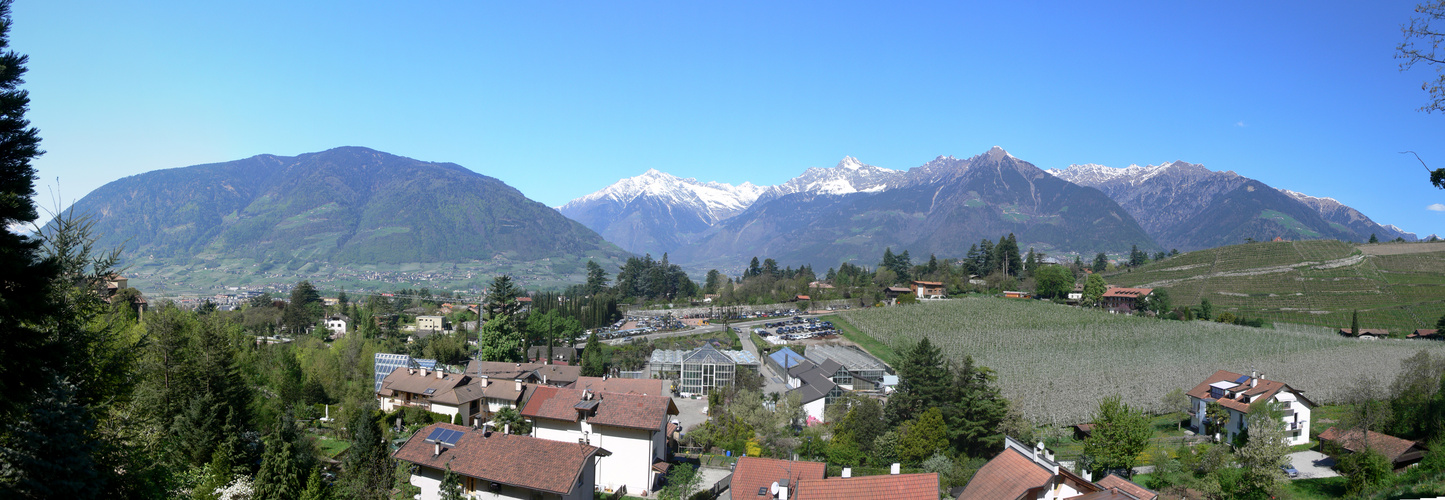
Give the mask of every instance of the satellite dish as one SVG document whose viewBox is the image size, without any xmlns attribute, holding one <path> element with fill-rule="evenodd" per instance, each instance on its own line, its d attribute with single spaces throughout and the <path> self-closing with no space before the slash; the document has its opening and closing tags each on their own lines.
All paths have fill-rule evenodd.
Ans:
<svg viewBox="0 0 1445 500">
<path fill-rule="evenodd" d="M 780 489 L 778 482 L 777 483 L 776 481 L 771 484 L 770 489 L 770 493 L 774 495 L 776 495 L 779 491 L 779 487 Z"/>
</svg>

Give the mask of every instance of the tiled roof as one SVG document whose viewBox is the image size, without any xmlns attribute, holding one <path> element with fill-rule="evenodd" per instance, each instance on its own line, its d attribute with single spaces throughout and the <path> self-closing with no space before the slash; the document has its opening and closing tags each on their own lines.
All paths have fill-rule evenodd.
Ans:
<svg viewBox="0 0 1445 500">
<path fill-rule="evenodd" d="M 540 382 L 545 378 L 547 385 L 566 385 L 576 381 L 580 375 L 581 367 L 557 364 L 492 362 L 471 360 L 466 368 L 465 373 L 472 376 L 486 376 L 493 379 L 522 380 L 535 379 Z"/>
<path fill-rule="evenodd" d="M 600 392 L 593 392 L 591 401 L 584 399 L 584 391 L 580 389 L 566 389 L 551 387 L 538 387 L 522 411 L 523 416 L 531 418 L 543 418 L 576 422 L 579 416 L 578 403 L 597 401 L 596 408 L 587 419 L 591 424 L 662 431 L 669 415 L 678 415 L 678 410 L 670 397 Z"/>
<path fill-rule="evenodd" d="M 1148 497 L 1141 499 L 1125 492 L 1121 489 L 1117 488 L 1113 488 L 1082 495 L 1071 497 L 1067 500 L 1146 500 L 1153 497 Z"/>
<path fill-rule="evenodd" d="M 1116 287 L 1107 290 L 1102 296 L 1104 298 L 1137 298 L 1149 295 L 1152 292 L 1153 288 L 1137 288 Z"/>
<path fill-rule="evenodd" d="M 1416 329 L 1412 334 L 1408 334 L 1406 338 L 1415 338 L 1424 337 L 1429 338 L 1438 336 L 1438 329 Z"/>
<path fill-rule="evenodd" d="M 939 477 L 937 473 L 883 475 L 846 478 L 812 479 L 804 479 L 798 482 L 792 498 L 796 500 L 884 499 L 891 500 L 937 500 L 939 496 Z"/>
<path fill-rule="evenodd" d="M 1006 448 L 1002 453 L 988 462 L 975 473 L 957 500 L 1011 500 L 1018 499 L 1030 490 L 1047 485 L 1053 479 L 1053 473 L 1015 449 Z"/>
<path fill-rule="evenodd" d="M 1389 329 L 1360 328 L 1359 331 L 1359 336 L 1363 336 L 1367 335 L 1374 336 L 1389 336 Z M 1355 336 L 1352 328 L 1340 328 L 1340 335 L 1351 336 Z"/>
<path fill-rule="evenodd" d="M 441 379 L 436 376 L 436 371 L 411 370 L 407 368 L 396 368 L 382 380 L 382 391 L 389 390 L 393 393 L 404 392 L 432 396 L 436 394 L 467 383 L 469 379 L 464 375 L 443 373 Z M 428 395 L 427 390 L 433 391 Z"/>
<path fill-rule="evenodd" d="M 1257 384 L 1251 387 L 1251 379 L 1247 376 L 1224 370 L 1219 370 L 1187 393 L 1187 395 L 1206 401 L 1214 401 L 1211 395 L 1211 384 L 1222 382 L 1232 385 L 1227 390 L 1234 398 L 1225 397 L 1217 400 L 1223 407 L 1247 414 L 1253 401 L 1267 401 L 1282 389 L 1287 389 L 1302 401 L 1312 407 L 1314 403 L 1306 398 L 1300 391 L 1291 387 L 1284 383 L 1260 378 Z M 1249 397 L 1250 403 L 1244 402 L 1240 395 Z"/>
<path fill-rule="evenodd" d="M 767 489 L 761 490 L 763 494 L 759 495 L 760 488 L 767 488 L 774 482 L 785 483 L 792 486 L 804 479 L 824 479 L 826 471 L 826 464 L 817 462 L 797 461 L 752 457 L 742 457 L 736 463 L 729 486 L 732 498 L 742 500 L 773 498 Z"/>
<path fill-rule="evenodd" d="M 438 423 L 421 429 L 392 455 L 397 459 L 442 470 L 448 466 L 458 474 L 528 489 L 565 495 L 570 494 L 585 467 L 593 467 L 593 457 L 611 455 L 606 450 L 578 443 L 555 441 L 495 432 L 489 433 L 457 425 Z M 441 447 L 441 454 L 436 454 L 437 445 L 425 442 L 425 438 L 438 427 L 464 432 L 454 447 Z"/>
<path fill-rule="evenodd" d="M 1369 448 L 1383 455 L 1392 462 L 1400 461 L 1400 457 L 1418 445 L 1415 442 L 1392 436 L 1372 431 L 1368 431 L 1365 438 Z M 1360 428 L 1342 431 L 1337 427 L 1332 427 L 1320 433 L 1318 438 L 1322 441 L 1330 441 L 1353 453 L 1363 449 Z"/>
<path fill-rule="evenodd" d="M 927 286 L 939 287 L 943 286 L 943 282 L 921 281 L 913 281 L 914 284 L 917 284 Z"/>
<path fill-rule="evenodd" d="M 1107 489 L 1116 489 L 1128 495 L 1136 500 L 1153 500 L 1158 496 L 1155 492 L 1114 474 L 1110 474 L 1103 479 L 1099 480 L 1096 484 Z"/>
<path fill-rule="evenodd" d="M 664 380 L 658 379 L 634 379 L 591 377 L 580 377 L 577 381 L 566 387 L 570 389 L 587 389 L 596 392 L 607 392 L 627 394 L 637 394 L 658 396 L 663 395 L 669 395 L 665 390 Z"/>
</svg>

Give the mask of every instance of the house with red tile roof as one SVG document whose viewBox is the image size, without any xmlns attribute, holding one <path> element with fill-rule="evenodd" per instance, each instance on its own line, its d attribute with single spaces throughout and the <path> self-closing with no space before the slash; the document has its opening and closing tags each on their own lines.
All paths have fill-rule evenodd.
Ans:
<svg viewBox="0 0 1445 500">
<path fill-rule="evenodd" d="M 1350 453 L 1358 452 L 1368 447 L 1384 456 L 1391 461 L 1395 469 L 1402 469 L 1421 460 L 1426 449 L 1416 442 L 1372 431 L 1364 431 L 1360 429 L 1342 430 L 1338 427 L 1332 427 L 1320 433 L 1319 438 L 1322 443 L 1326 443 Z"/>
<path fill-rule="evenodd" d="M 940 299 L 945 298 L 946 293 L 944 283 L 940 282 L 922 281 L 912 281 L 909 288 L 914 291 L 919 299 Z"/>
<path fill-rule="evenodd" d="M 821 479 L 803 479 L 797 482 L 790 499 L 797 500 L 937 500 L 939 496 L 939 475 L 935 473 L 920 473 L 849 477 L 840 477 Z"/>
<path fill-rule="evenodd" d="M 1119 312 L 1127 312 L 1131 313 L 1141 308 L 1141 300 L 1152 294 L 1153 288 L 1138 288 L 1114 287 L 1107 290 L 1101 297 L 1101 307 L 1107 310 Z"/>
<path fill-rule="evenodd" d="M 636 394 L 658 396 L 668 396 L 672 395 L 664 379 L 631 379 L 612 377 L 579 377 L 577 381 L 566 387 L 572 389 L 579 389 L 590 390 L 594 392 L 606 392 L 628 394 Z"/>
<path fill-rule="evenodd" d="M 1153 491 L 1148 489 L 1129 480 L 1114 474 L 1111 474 L 1096 482 L 1097 485 L 1104 488 L 1114 494 L 1122 494 L 1127 497 L 1120 497 L 1135 500 L 1157 500 L 1158 494 Z M 1090 500 L 1087 495 L 1074 500 Z M 1102 498 L 1115 498 L 1113 497 L 1099 497 Z"/>
<path fill-rule="evenodd" d="M 526 500 L 539 499 L 577 500 L 594 498 L 596 462 L 610 453 L 606 449 L 581 443 L 553 441 L 442 423 L 423 427 L 392 455 L 395 459 L 416 465 L 409 482 L 421 489 L 420 500 L 437 500 L 441 498 L 440 487 L 445 470 L 449 468 L 458 475 L 463 494 L 470 498 L 478 497 Z"/>
<path fill-rule="evenodd" d="M 1042 446 L 1031 447 L 1009 436 L 1005 436 L 1005 450 L 980 468 L 966 486 L 958 500 L 1063 500 L 1101 491 L 1105 489 L 1062 467 L 1053 458 L 1053 453 Z"/>
<path fill-rule="evenodd" d="M 612 454 L 598 461 L 596 467 L 597 485 L 607 491 L 625 490 L 631 494 L 640 494 L 653 491 L 664 473 L 667 457 L 667 428 L 671 416 L 680 413 L 671 398 L 667 396 L 597 392 L 588 390 L 538 387 L 522 410 L 522 415 L 533 423 L 531 436 L 538 438 L 571 443 L 583 443 L 608 449 Z"/>
<path fill-rule="evenodd" d="M 1389 329 L 1360 328 L 1358 335 L 1354 334 L 1352 328 L 1340 328 L 1340 335 L 1348 337 L 1357 337 L 1363 339 L 1373 340 L 1374 339 L 1385 338 L 1389 336 Z"/>
<path fill-rule="evenodd" d="M 742 457 L 735 464 L 729 485 L 730 497 L 736 500 L 770 500 L 775 499 L 769 487 L 775 482 L 784 487 L 793 488 L 800 480 L 822 480 L 826 474 L 826 464 L 820 462 L 798 461 L 753 457 Z"/>
<path fill-rule="evenodd" d="M 1438 340 L 1442 340 L 1442 337 L 1438 331 L 1438 329 L 1418 329 L 1411 333 L 1406 335 L 1406 339 L 1419 339 Z"/>
<path fill-rule="evenodd" d="M 1283 411 L 1283 421 L 1288 445 L 1305 444 L 1309 442 L 1309 429 L 1311 409 L 1317 405 L 1304 396 L 1303 392 L 1284 383 L 1264 379 L 1257 373 L 1244 375 L 1219 369 L 1187 393 L 1191 400 L 1191 424 L 1197 432 L 1203 432 L 1207 421 L 1207 407 L 1209 403 L 1217 403 L 1225 409 L 1227 414 L 1220 437 L 1230 443 L 1246 427 L 1245 419 L 1254 404 L 1272 400 L 1279 403 Z"/>
<path fill-rule="evenodd" d="M 381 410 L 388 412 L 402 406 L 412 406 L 431 410 L 431 399 L 439 393 L 450 391 L 456 387 L 466 385 L 471 379 L 465 375 L 450 373 L 440 370 L 431 370 L 424 368 L 399 367 L 394 369 L 382 380 L 380 388 L 376 393 Z"/>
</svg>

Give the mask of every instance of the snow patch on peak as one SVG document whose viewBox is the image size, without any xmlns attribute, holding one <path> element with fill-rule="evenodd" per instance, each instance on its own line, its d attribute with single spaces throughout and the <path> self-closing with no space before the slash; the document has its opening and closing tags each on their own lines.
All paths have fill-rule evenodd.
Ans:
<svg viewBox="0 0 1445 500">
<path fill-rule="evenodd" d="M 886 189 L 889 184 L 902 176 L 902 172 L 866 164 L 848 155 L 833 168 L 809 168 L 797 177 L 768 190 L 772 198 L 800 192 L 823 195 L 841 195 L 859 192 L 877 192 Z"/>
<path fill-rule="evenodd" d="M 559 208 L 563 210 L 596 203 L 613 203 L 625 205 L 641 197 L 649 197 L 675 207 L 686 207 L 699 212 L 707 218 L 719 220 L 749 207 L 767 188 L 747 183 L 737 186 L 719 182 L 700 182 L 692 178 L 682 178 L 654 169 L 650 169 L 640 175 L 622 179 L 597 192 L 573 200 Z"/>
<path fill-rule="evenodd" d="M 1283 193 L 1289 196 L 1302 201 L 1307 201 L 1326 202 L 1332 204 L 1339 205 L 1343 205 L 1333 198 L 1325 197 L 1315 197 L 1306 194 L 1285 189 L 1278 189 Z"/>
</svg>

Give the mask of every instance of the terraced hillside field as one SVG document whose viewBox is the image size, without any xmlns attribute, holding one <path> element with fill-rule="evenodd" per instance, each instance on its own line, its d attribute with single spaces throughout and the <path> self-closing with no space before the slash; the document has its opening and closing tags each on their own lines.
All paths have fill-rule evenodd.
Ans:
<svg viewBox="0 0 1445 500">
<path fill-rule="evenodd" d="M 1334 240 L 1252 243 L 1192 252 L 1130 270 L 1104 276 L 1113 285 L 1167 289 L 1174 305 L 1196 305 L 1207 298 L 1217 309 L 1273 321 L 1338 328 L 1349 327 L 1351 311 L 1358 310 L 1361 328 L 1385 328 L 1402 335 L 1416 329 L 1432 328 L 1445 311 L 1445 243 L 1396 243 L 1358 246 Z"/>
<path fill-rule="evenodd" d="M 1403 359 L 1429 348 L 1435 355 L 1445 355 L 1445 342 L 1402 340 L 1360 340 L 1342 337 L 1326 328 L 1281 325 L 1274 329 L 1259 329 L 1201 321 L 1183 322 L 1112 314 L 1037 301 L 974 297 L 915 305 L 850 311 L 841 316 L 869 336 L 899 350 L 925 337 L 940 346 L 947 358 L 957 361 L 967 355 L 997 372 L 1003 393 L 1035 423 L 1061 425 L 1087 421 L 1101 399 L 1117 393 L 1132 405 L 1160 411 L 1162 397 L 1175 387 L 1187 390 L 1220 368 L 1245 373 L 1258 369 L 1266 378 L 1288 382 L 1319 404 L 1343 401 L 1348 387 L 1362 376 L 1373 377 L 1385 386 L 1393 379 Z"/>
</svg>

